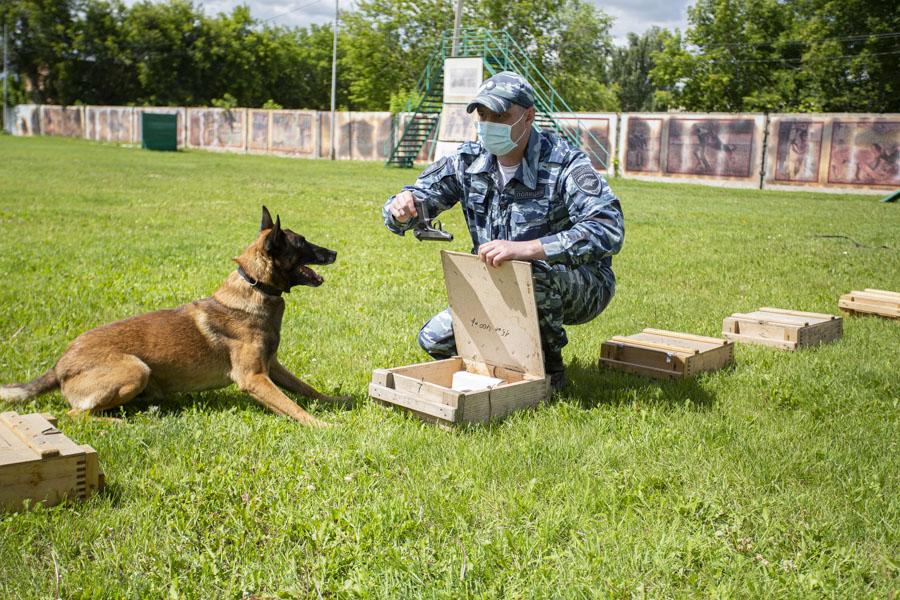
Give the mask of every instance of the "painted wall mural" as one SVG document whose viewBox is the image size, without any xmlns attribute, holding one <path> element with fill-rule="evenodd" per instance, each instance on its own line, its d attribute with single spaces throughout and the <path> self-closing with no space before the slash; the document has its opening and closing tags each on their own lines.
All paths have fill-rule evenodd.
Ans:
<svg viewBox="0 0 900 600">
<path fill-rule="evenodd" d="M 749 119 L 688 119 L 672 118 L 669 122 L 666 173 L 726 177 L 749 177 L 751 173 L 752 156 L 753 152 L 754 121 Z"/>
<path fill-rule="evenodd" d="M 720 182 L 724 185 L 743 187 L 759 187 L 766 125 L 765 114 L 691 113 L 636 113 L 622 115 L 618 152 L 620 170 L 623 175 L 656 180 L 678 179 L 700 182 L 711 180 Z"/>
<path fill-rule="evenodd" d="M 476 118 L 473 113 L 471 114 L 466 112 L 467 104 L 444 104 L 441 112 L 438 139 L 443 142 L 455 142 L 458 144 L 465 141 L 473 141 L 477 139 L 475 126 Z"/>
<path fill-rule="evenodd" d="M 269 111 L 261 110 L 249 110 L 249 120 L 250 126 L 248 144 L 248 150 L 265 152 L 269 150 L 270 120 L 270 116 Z"/>
<path fill-rule="evenodd" d="M 350 148 L 351 158 L 357 160 L 384 160 L 388 157 L 391 134 L 392 119 L 389 114 L 374 112 L 351 112 L 344 133 L 350 141 Z"/>
<path fill-rule="evenodd" d="M 188 108 L 189 118 L 189 135 L 188 142 L 190 146 L 214 149 L 237 150 L 244 150 L 244 122 L 247 111 L 243 109 L 236 109 L 232 110 L 213 108 Z"/>
<path fill-rule="evenodd" d="M 593 165 L 599 172 L 609 175 L 613 175 L 614 145 L 618 120 L 616 113 L 554 113 L 553 117 L 562 127 L 570 130 L 591 159 Z"/>
<path fill-rule="evenodd" d="M 832 126 L 832 141 L 827 181 L 831 183 L 859 185 L 869 184 L 891 186 L 900 186 L 900 122 L 894 122 L 877 120 L 865 121 L 851 121 L 835 120 Z"/>
<path fill-rule="evenodd" d="M 659 172 L 661 168 L 662 132 L 663 118 L 645 118 L 629 116 L 627 120 L 627 131 L 625 143 L 625 169 L 629 171 L 642 172 Z"/>
<path fill-rule="evenodd" d="M 315 113 L 311 111 L 306 112 L 294 111 L 273 111 L 271 117 L 271 142 L 270 151 L 287 154 L 307 156 L 314 156 L 316 151 L 315 144 L 315 132 L 316 122 Z"/>
<path fill-rule="evenodd" d="M 133 131 L 134 109 L 130 107 L 102 106 L 85 106 L 86 130 L 84 137 L 97 141 L 127 144 L 134 143 Z"/>
<path fill-rule="evenodd" d="M 40 135 L 41 131 L 41 122 L 40 120 L 41 106 L 32 104 L 16 105 L 12 111 L 14 115 L 13 128 L 13 134 L 17 136 L 27 136 Z"/>
<path fill-rule="evenodd" d="M 443 103 L 468 103 L 476 94 L 482 82 L 484 69 L 482 58 L 449 58 L 444 61 L 444 72 Z"/>
<path fill-rule="evenodd" d="M 82 111 L 81 107 L 45 106 L 41 106 L 41 134 L 48 135 L 70 137 L 83 137 L 84 131 L 83 126 Z"/>
<path fill-rule="evenodd" d="M 900 114 L 775 114 L 767 116 L 759 114 L 641 113 L 555 113 L 560 124 L 580 132 L 584 144 L 597 150 L 606 149 L 618 157 L 619 170 L 624 177 L 705 182 L 759 188 L 761 170 L 765 187 L 785 189 L 807 188 L 880 192 L 900 188 Z M 56 135 L 135 145 L 141 144 L 141 115 L 145 112 L 177 115 L 179 146 L 229 151 L 271 153 L 314 158 L 330 156 L 330 116 L 328 112 L 285 110 L 148 107 L 17 105 L 10 110 L 14 135 Z M 338 159 L 385 160 L 397 135 L 411 115 L 392 115 L 387 112 L 338 112 L 336 142 Z M 433 138 L 425 143 L 417 159 L 421 162 L 455 152 L 460 142 L 476 138 L 473 120 L 461 102 L 448 104 Z M 460 88 L 469 83 L 461 74 Z"/>
<path fill-rule="evenodd" d="M 793 182 L 814 182 L 818 180 L 819 169 L 821 158 L 824 123 L 808 121 L 780 121 L 774 134 L 777 135 L 774 179 L 778 181 Z"/>
<path fill-rule="evenodd" d="M 820 114 L 779 114 L 771 116 L 769 131 L 768 156 L 765 180 L 766 186 L 787 189 L 795 186 L 840 189 L 896 189 L 900 184 L 900 115 L 856 114 Z"/>
</svg>

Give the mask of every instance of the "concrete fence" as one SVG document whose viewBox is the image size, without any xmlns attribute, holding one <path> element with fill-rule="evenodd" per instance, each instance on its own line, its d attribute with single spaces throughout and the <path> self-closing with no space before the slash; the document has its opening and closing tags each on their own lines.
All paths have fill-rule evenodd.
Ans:
<svg viewBox="0 0 900 600">
<path fill-rule="evenodd" d="M 581 136 L 586 143 L 601 146 L 610 156 L 607 174 L 618 173 L 627 178 L 704 183 L 736 187 L 884 193 L 900 187 L 900 114 L 622 113 L 558 113 L 554 116 L 564 125 L 584 130 Z M 141 116 L 143 112 L 177 114 L 178 147 L 219 151 L 270 154 L 309 158 L 329 158 L 333 142 L 338 159 L 385 161 L 408 116 L 393 117 L 389 112 L 336 112 L 335 141 L 330 140 L 331 125 L 329 112 L 296 110 L 226 109 L 213 108 L 19 105 L 11 109 L 11 131 L 16 135 L 55 135 L 126 144 L 141 144 Z M 418 157 L 425 162 L 431 155 L 436 143 L 427 143 Z"/>
</svg>

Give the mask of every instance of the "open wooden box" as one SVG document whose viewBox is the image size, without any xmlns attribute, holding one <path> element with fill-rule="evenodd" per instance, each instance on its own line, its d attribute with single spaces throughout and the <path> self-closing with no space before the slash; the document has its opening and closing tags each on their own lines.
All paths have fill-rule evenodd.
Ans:
<svg viewBox="0 0 900 600">
<path fill-rule="evenodd" d="M 447 425 L 482 423 L 501 418 L 517 410 L 535 405 L 550 397 L 549 381 L 545 374 L 530 262 L 510 261 L 496 268 L 485 265 L 477 256 L 455 252 L 441 251 L 442 263 L 452 317 L 458 356 L 449 359 L 374 371 L 368 394 L 378 401 L 413 411 L 424 419 Z M 486 389 L 463 391 L 451 387 L 454 374 L 461 371 L 504 380 Z"/>
<path fill-rule="evenodd" d="M 733 362 L 733 344 L 727 340 L 684 333 L 646 328 L 640 333 L 628 336 L 615 336 L 601 345 L 600 367 L 607 367 L 657 378 L 680 378 L 691 377 L 701 372 L 720 369 Z"/>
<path fill-rule="evenodd" d="M 900 292 L 872 289 L 866 289 L 862 291 L 852 291 L 839 297 L 839 309 L 851 313 L 871 315 L 876 315 L 889 318 L 900 318 Z"/>
<path fill-rule="evenodd" d="M 837 340 L 842 337 L 842 318 L 834 315 L 764 307 L 750 313 L 736 313 L 723 320 L 723 336 L 731 341 L 771 346 L 783 349 L 794 350 L 801 347 L 812 346 Z"/>
<path fill-rule="evenodd" d="M 65 499 L 83 499 L 104 487 L 104 476 L 101 470 L 96 452 L 91 446 L 76 444 L 55 427 L 56 419 L 50 414 L 37 414 L 19 415 L 14 412 L 0 413 L 0 510 L 20 510 L 25 499 L 35 502 L 42 502 L 47 506 L 55 505 Z"/>
</svg>

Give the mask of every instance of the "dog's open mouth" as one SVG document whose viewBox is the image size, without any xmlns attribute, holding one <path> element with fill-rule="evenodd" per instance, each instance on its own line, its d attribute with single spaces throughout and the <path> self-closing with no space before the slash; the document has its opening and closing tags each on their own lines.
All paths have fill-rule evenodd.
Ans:
<svg viewBox="0 0 900 600">
<path fill-rule="evenodd" d="M 316 286 L 320 285 L 325 281 L 322 277 L 312 269 L 304 265 L 299 265 L 298 269 L 303 276 L 309 281 L 311 285 Z"/>
</svg>

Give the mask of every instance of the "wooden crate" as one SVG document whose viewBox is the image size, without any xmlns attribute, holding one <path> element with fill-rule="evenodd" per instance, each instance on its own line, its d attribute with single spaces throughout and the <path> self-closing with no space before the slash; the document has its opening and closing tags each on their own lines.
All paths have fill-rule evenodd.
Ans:
<svg viewBox="0 0 900 600">
<path fill-rule="evenodd" d="M 835 315 L 788 310 L 768 307 L 764 307 L 750 313 L 736 313 L 723 320 L 723 336 L 732 341 L 770 346 L 791 350 L 835 341 L 842 337 L 842 318 Z"/>
<path fill-rule="evenodd" d="M 550 397 L 549 380 L 545 374 L 530 262 L 510 261 L 496 268 L 485 265 L 476 255 L 442 251 L 442 263 L 452 317 L 458 356 L 449 359 L 374 371 L 369 388 L 369 396 L 380 402 L 412 411 L 424 419 L 448 426 L 463 424 L 483 423 L 502 418 L 517 410 L 535 405 Z M 479 391 L 461 392 L 450 387 L 453 374 L 459 370 L 502 379 L 504 383 Z"/>
<path fill-rule="evenodd" d="M 849 313 L 857 314 L 876 315 L 891 318 L 900 318 L 900 293 L 891 291 L 872 289 L 866 289 L 862 291 L 852 291 L 839 297 L 839 308 Z"/>
<path fill-rule="evenodd" d="M 0 510 L 16 511 L 22 508 L 24 500 L 29 499 L 32 503 L 41 502 L 50 507 L 66 499 L 83 499 L 104 487 L 104 476 L 101 470 L 96 452 L 89 445 L 77 445 L 56 428 L 56 419 L 50 414 L 37 414 L 19 415 L 14 412 L 0 413 Z"/>
<path fill-rule="evenodd" d="M 640 333 L 628 336 L 616 336 L 602 344 L 599 367 L 608 367 L 657 378 L 678 378 L 691 377 L 701 372 L 721 369 L 733 361 L 733 344 L 728 340 L 656 329 L 646 328 Z"/>
</svg>

